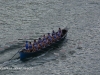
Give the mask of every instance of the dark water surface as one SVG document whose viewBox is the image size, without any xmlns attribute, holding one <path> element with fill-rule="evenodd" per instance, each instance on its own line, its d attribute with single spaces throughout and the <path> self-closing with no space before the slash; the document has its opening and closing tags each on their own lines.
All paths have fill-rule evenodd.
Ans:
<svg viewBox="0 0 100 75">
<path fill-rule="evenodd" d="M 13 68 L 12 70 L 0 70 L 0 75 L 100 75 L 100 24 L 100 1 L 98 0 L 0 0 L 0 67 L 4 67 Z M 57 31 L 59 27 L 63 28 L 67 26 L 69 29 L 68 35 L 63 43 L 59 46 L 55 48 L 53 48 L 47 52 L 37 57 L 33 58 L 26 62 L 23 62 L 18 59 L 19 55 L 18 53 L 13 59 L 9 61 L 10 58 L 19 50 L 21 50 L 25 40 L 32 41 L 37 38 L 42 36 L 42 35 L 52 31 L 53 30 Z M 19 69 L 15 70 L 13 69 L 16 67 L 32 67 L 32 69 L 28 70 Z"/>
</svg>

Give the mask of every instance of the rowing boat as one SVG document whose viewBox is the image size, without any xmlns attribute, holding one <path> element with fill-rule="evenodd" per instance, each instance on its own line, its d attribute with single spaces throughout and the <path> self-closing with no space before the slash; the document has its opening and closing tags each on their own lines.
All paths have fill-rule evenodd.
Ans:
<svg viewBox="0 0 100 75">
<path fill-rule="evenodd" d="M 19 52 L 20 56 L 20 60 L 23 60 L 21 61 L 25 60 L 30 57 L 34 57 L 39 55 L 44 52 L 48 50 L 54 46 L 57 46 L 62 43 L 66 36 L 67 36 L 68 28 L 66 27 L 63 29 L 62 30 L 61 38 L 55 42 L 49 45 L 44 48 L 41 49 L 41 50 L 34 52 L 24 52 L 23 49 L 20 51 Z"/>
</svg>

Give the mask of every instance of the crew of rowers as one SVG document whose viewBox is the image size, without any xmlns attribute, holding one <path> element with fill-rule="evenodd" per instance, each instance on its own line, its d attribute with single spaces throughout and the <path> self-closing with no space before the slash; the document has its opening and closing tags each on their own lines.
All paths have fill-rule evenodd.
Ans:
<svg viewBox="0 0 100 75">
<path fill-rule="evenodd" d="M 27 40 L 25 45 L 26 49 L 25 51 L 29 52 L 31 52 L 29 51 L 34 52 L 46 47 L 47 46 L 53 43 L 61 38 L 62 31 L 60 27 L 59 29 L 56 33 L 53 29 L 51 36 L 49 32 L 47 36 L 43 35 L 43 39 L 39 38 L 37 42 L 35 39 L 33 45 L 30 41 L 29 44 Z"/>
</svg>

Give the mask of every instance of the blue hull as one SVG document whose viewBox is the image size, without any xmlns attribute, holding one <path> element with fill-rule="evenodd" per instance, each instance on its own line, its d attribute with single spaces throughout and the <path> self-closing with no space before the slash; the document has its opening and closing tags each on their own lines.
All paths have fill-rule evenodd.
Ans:
<svg viewBox="0 0 100 75">
<path fill-rule="evenodd" d="M 54 46 L 57 46 L 62 43 L 60 42 L 64 42 L 63 41 L 67 35 L 67 31 L 64 35 L 65 36 L 61 36 L 63 37 L 58 41 L 57 41 L 49 46 L 47 46 L 47 47 L 40 50 L 41 51 L 32 52 L 28 52 L 30 53 L 21 51 L 19 52 L 20 56 L 20 60 L 23 60 L 21 61 L 25 60 L 30 57 L 34 57 L 40 55 L 40 54 L 45 52 Z"/>
</svg>

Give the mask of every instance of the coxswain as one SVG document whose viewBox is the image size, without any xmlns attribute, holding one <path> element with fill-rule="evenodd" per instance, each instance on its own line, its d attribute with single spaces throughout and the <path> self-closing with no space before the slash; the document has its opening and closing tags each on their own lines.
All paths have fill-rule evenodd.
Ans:
<svg viewBox="0 0 100 75">
<path fill-rule="evenodd" d="M 26 50 L 30 49 L 29 48 L 29 45 L 27 40 L 25 46 Z"/>
</svg>

